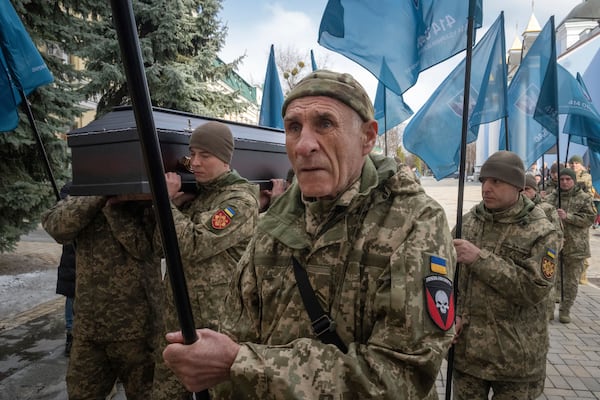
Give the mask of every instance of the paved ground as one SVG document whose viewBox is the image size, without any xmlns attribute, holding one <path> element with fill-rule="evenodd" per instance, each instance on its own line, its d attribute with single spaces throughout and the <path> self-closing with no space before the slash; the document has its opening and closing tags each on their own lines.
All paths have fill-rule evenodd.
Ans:
<svg viewBox="0 0 600 400">
<path fill-rule="evenodd" d="M 42 230 L 23 238 L 15 254 L 3 254 L 0 258 L 0 400 L 66 400 L 64 377 L 68 360 L 62 354 L 64 342 L 63 297 L 54 294 L 57 261 L 61 250 Z M 567 326 L 556 321 L 550 322 L 550 335 L 551 347 L 548 359 L 546 387 L 542 399 L 600 399 L 600 288 L 600 230 L 591 230 L 592 259 L 589 273 L 591 284 L 579 287 L 579 294 L 572 313 L 573 322 Z M 451 226 L 456 223 L 458 180 L 448 179 L 437 182 L 430 178 L 423 178 L 423 185 L 428 193 L 444 206 Z M 476 183 L 467 183 L 465 187 L 463 213 L 480 201 L 480 186 Z M 440 398 L 444 398 L 446 368 L 444 364 L 437 383 Z M 3 268 L 7 261 L 21 265 L 20 270 Z M 125 400 L 122 389 L 117 392 L 113 400 Z"/>
</svg>

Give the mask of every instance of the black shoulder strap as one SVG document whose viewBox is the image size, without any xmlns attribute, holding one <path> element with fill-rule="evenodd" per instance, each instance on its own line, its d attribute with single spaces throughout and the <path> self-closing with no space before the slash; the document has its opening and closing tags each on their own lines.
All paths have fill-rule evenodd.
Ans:
<svg viewBox="0 0 600 400">
<path fill-rule="evenodd" d="M 306 271 L 294 257 L 292 257 L 295 277 L 298 289 L 300 293 L 306 310 L 309 316 L 314 333 L 324 344 L 334 344 L 342 353 L 347 353 L 347 347 L 336 332 L 336 324 L 322 308 L 310 283 Z"/>
</svg>

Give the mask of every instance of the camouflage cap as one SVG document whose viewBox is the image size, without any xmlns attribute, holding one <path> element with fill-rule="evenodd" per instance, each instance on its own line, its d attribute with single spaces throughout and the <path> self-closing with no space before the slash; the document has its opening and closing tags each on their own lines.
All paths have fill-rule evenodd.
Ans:
<svg viewBox="0 0 600 400">
<path fill-rule="evenodd" d="M 567 175 L 571 177 L 574 182 L 577 182 L 576 174 L 572 169 L 568 168 L 564 168 L 560 170 L 560 172 L 559 176 Z"/>
<path fill-rule="evenodd" d="M 525 182 L 525 176 L 524 165 L 521 159 L 516 153 L 508 151 L 498 151 L 490 156 L 482 165 L 479 177 L 481 182 L 485 178 L 495 178 L 510 184 L 516 187 L 520 190 L 524 188 Z"/>
<path fill-rule="evenodd" d="M 282 106 L 282 116 L 285 116 L 286 109 L 293 100 L 304 97 L 313 96 L 325 96 L 333 98 L 345 104 L 357 112 L 363 121 L 374 120 L 374 110 L 373 105 L 368 95 L 363 87 L 350 74 L 344 73 L 339 73 L 326 70 L 317 70 L 304 77 L 288 94 Z"/>
<path fill-rule="evenodd" d="M 583 164 L 583 160 L 581 156 L 577 155 L 573 155 L 569 160 L 569 163 L 573 163 L 576 162 L 580 164 Z"/>
</svg>

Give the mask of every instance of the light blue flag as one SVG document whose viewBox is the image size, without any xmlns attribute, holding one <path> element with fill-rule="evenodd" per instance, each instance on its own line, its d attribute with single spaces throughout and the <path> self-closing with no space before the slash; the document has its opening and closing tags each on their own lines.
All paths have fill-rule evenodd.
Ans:
<svg viewBox="0 0 600 400">
<path fill-rule="evenodd" d="M 600 141 L 596 142 L 591 140 L 588 143 L 588 152 L 590 163 L 590 173 L 592 177 L 592 182 L 593 186 L 597 193 L 600 193 Z"/>
<path fill-rule="evenodd" d="M 420 72 L 443 61 L 466 48 L 467 19 L 469 14 L 469 1 L 425 0 L 383 0 L 375 1 L 353 0 L 329 0 L 325 9 L 320 26 L 318 41 L 322 46 L 339 53 L 356 62 L 368 70 L 390 90 L 400 95 L 414 85 Z M 475 27 L 480 27 L 482 19 L 482 0 L 473 0 L 474 4 Z"/>
<path fill-rule="evenodd" d="M 311 63 L 312 71 L 316 71 L 318 69 L 317 66 L 314 55 L 313 51 L 311 48 L 310 53 Z"/>
<path fill-rule="evenodd" d="M 462 131 L 464 87 L 466 61 L 464 58 L 436 90 L 427 102 L 415 115 L 405 129 L 403 139 L 405 148 L 422 159 L 432 171 L 436 179 L 441 179 L 455 172 L 459 166 Z M 506 116 L 506 88 L 507 80 L 506 73 L 504 23 L 503 12 L 472 51 L 468 126 L 467 143 L 476 140 L 480 124 L 488 123 Z"/>
<path fill-rule="evenodd" d="M 381 135 L 398 125 L 410 117 L 413 113 L 412 109 L 403 101 L 402 95 L 398 95 L 386 88 L 381 81 L 379 81 L 374 102 L 374 108 L 375 112 L 374 116 L 378 123 L 378 134 Z"/>
<path fill-rule="evenodd" d="M 21 88 L 26 96 L 32 92 L 38 87 L 52 82 L 53 78 L 41 56 L 9 0 L 0 0 L 0 132 L 15 130 L 18 124 L 18 116 L 17 107 L 23 100 L 17 89 Z"/>
<path fill-rule="evenodd" d="M 558 134 L 558 124 L 557 71 L 554 22 L 554 17 L 551 17 L 542 30 L 523 60 L 508 88 L 508 140 L 509 150 L 519 154 L 527 167 L 537 160 L 556 143 Z M 500 132 L 499 149 L 506 149 L 506 137 L 503 125 Z"/>
<path fill-rule="evenodd" d="M 283 121 L 281 113 L 284 100 L 283 93 L 280 82 L 274 55 L 274 46 L 271 44 L 270 52 L 263 90 L 263 94 L 259 118 L 259 125 L 264 126 L 281 129 L 283 129 Z"/>
<path fill-rule="evenodd" d="M 581 138 L 586 137 L 594 140 L 600 143 L 600 115 L 597 111 L 594 105 L 581 75 L 578 72 L 576 80 L 564 67 L 558 65 L 559 89 L 559 114 L 568 114 L 562 131 L 571 135 L 571 141 L 584 145 Z"/>
</svg>

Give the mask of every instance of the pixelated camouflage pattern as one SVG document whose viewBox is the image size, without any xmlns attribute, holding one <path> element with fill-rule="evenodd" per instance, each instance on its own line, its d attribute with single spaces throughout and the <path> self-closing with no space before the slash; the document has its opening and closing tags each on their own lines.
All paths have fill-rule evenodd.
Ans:
<svg viewBox="0 0 600 400">
<path fill-rule="evenodd" d="M 373 105 L 367 93 L 360 83 L 351 75 L 347 73 L 341 73 L 325 70 L 318 70 L 310 73 L 294 86 L 287 95 L 282 108 L 282 116 L 285 117 L 285 113 L 287 108 L 291 102 L 299 98 L 311 96 L 326 96 L 342 102 L 357 112 L 363 121 L 374 120 L 374 110 Z"/>
<path fill-rule="evenodd" d="M 198 196 L 192 201 L 179 209 L 173 205 L 172 210 L 194 321 L 197 328 L 218 328 L 218 321 L 222 313 L 222 308 L 236 265 L 254 234 L 258 218 L 258 186 L 249 182 L 234 171 L 230 171 L 209 184 L 198 185 Z M 166 365 L 161 360 L 156 367 L 156 376 L 153 391 L 153 399 L 177 399 L 186 394 L 185 389 Z M 173 295 L 168 276 L 164 281 L 167 296 L 165 316 L 164 320 L 167 331 L 181 330 L 174 305 Z M 212 228 L 212 216 L 228 207 L 236 212 L 228 226 L 222 229 Z M 167 345 L 164 334 L 160 336 L 163 348 Z M 158 232 L 155 233 L 155 244 L 160 247 Z"/>
<path fill-rule="evenodd" d="M 275 399 L 321 399 L 408 398 L 437 399 L 434 383 L 453 336 L 453 328 L 445 333 L 432 322 L 425 308 L 424 277 L 432 274 L 428 255 L 432 254 L 447 259 L 448 277 L 452 279 L 455 254 L 444 211 L 404 169 L 388 158 L 370 156 L 363 167 L 361 180 L 334 201 L 310 203 L 302 199 L 297 183 L 293 184 L 260 220 L 256 235 L 239 265 L 225 309 L 222 329 L 243 344 L 231 369 L 232 394 L 227 393 L 226 385 L 218 387 L 214 398 Z M 323 307 L 337 323 L 337 332 L 349 349 L 345 355 L 335 345 L 326 345 L 315 336 L 296 284 L 291 259 L 294 255 L 307 270 L 310 281 Z"/>
<path fill-rule="evenodd" d="M 547 299 L 554 283 L 555 275 L 545 276 L 542 270 L 543 260 L 552 261 L 547 254 L 549 249 L 557 253 L 560 236 L 553 224 L 549 222 L 542 210 L 521 194 L 516 204 L 509 209 L 493 213 L 487 210 L 482 201 L 463 217 L 462 237 L 481 249 L 479 258 L 470 265 L 460 264 L 458 284 L 457 313 L 463 319 L 463 329 L 455 346 L 454 369 L 481 379 L 526 382 L 537 381 L 545 376 L 546 359 L 549 343 L 547 324 Z"/>
<path fill-rule="evenodd" d="M 133 391 L 147 394 L 146 386 L 151 387 L 153 364 L 151 342 L 151 311 L 144 284 L 144 274 L 153 268 L 151 251 L 148 246 L 151 238 L 137 228 L 150 210 L 150 204 L 131 202 L 107 205 L 104 197 L 90 196 L 86 197 L 70 197 L 61 201 L 42 215 L 42 226 L 56 241 L 63 244 L 75 241 L 77 262 L 76 279 L 76 300 L 74 306 L 73 346 L 69 366 L 69 375 L 78 377 L 69 384 L 70 398 L 103 398 L 107 393 L 90 394 L 93 390 L 104 385 L 113 386 L 115 370 L 122 382 L 138 379 L 139 386 Z M 148 258 L 137 258 L 128 251 L 124 243 L 140 245 L 146 249 L 137 249 L 138 253 L 146 254 Z M 129 343 L 129 349 L 113 353 L 112 348 L 121 346 L 117 342 Z M 130 375 L 133 371 L 144 376 L 147 381 Z M 90 365 L 90 357 L 94 358 L 94 365 Z M 79 397 L 74 394 L 85 393 Z"/>
<path fill-rule="evenodd" d="M 557 248 L 557 252 L 562 249 L 563 229 L 562 222 L 555 207 L 549 203 L 545 202 L 537 192 L 533 199 L 531 199 L 534 204 L 542 209 L 547 218 L 555 227 L 560 236 L 561 247 Z"/>
<path fill-rule="evenodd" d="M 585 258 L 581 258 L 564 256 L 562 257 L 563 279 L 563 295 L 559 307 L 559 311 L 565 311 L 569 312 L 575 301 L 578 291 L 580 277 L 584 267 Z M 560 300 L 560 286 L 557 286 L 559 295 Z"/>
<path fill-rule="evenodd" d="M 582 170 L 576 173 L 577 185 L 578 185 L 582 188 L 584 192 L 588 193 L 592 193 L 593 184 L 592 182 L 592 178 L 591 174 L 586 171 Z"/>
<path fill-rule="evenodd" d="M 122 384 L 128 400 L 146 400 L 150 398 L 153 376 L 154 362 L 152 358 L 149 343 L 141 340 L 103 342 L 83 340 L 76 340 L 73 344 L 66 376 L 66 383 L 69 400 L 82 400 L 99 399 L 104 400 L 110 392 L 118 377 Z"/>
<path fill-rule="evenodd" d="M 554 192 L 557 188 L 558 184 L 558 182 L 551 179 L 547 179 L 549 180 L 546 180 L 544 185 L 545 187 L 543 190 L 540 186 L 540 191 L 544 190 L 547 196 Z"/>
<path fill-rule="evenodd" d="M 560 208 L 566 211 L 567 217 L 562 221 L 563 225 L 564 237 L 563 256 L 575 258 L 587 258 L 591 256 L 589 244 L 590 240 L 589 229 L 593 223 L 596 215 L 596 210 L 593 203 L 593 199 L 591 195 L 583 191 L 579 186 L 576 185 L 568 191 L 560 190 L 561 201 Z M 546 197 L 546 202 L 558 208 L 558 191 L 554 191 L 550 196 Z"/>
<path fill-rule="evenodd" d="M 508 399 L 515 400 L 531 400 L 536 399 L 543 393 L 544 385 L 544 378 L 531 382 L 497 381 L 490 381 L 484 380 L 463 374 L 456 370 L 453 374 L 455 379 L 452 387 L 453 393 L 453 400 L 464 400 L 489 399 L 490 387 L 493 394 L 493 399 L 498 400 L 504 400 Z"/>
</svg>

